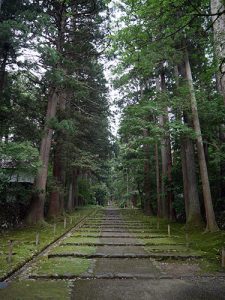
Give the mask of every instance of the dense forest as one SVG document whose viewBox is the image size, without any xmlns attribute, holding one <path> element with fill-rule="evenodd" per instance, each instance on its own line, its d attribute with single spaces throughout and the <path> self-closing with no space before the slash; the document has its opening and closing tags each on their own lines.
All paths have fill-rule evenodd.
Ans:
<svg viewBox="0 0 225 300">
<path fill-rule="evenodd" d="M 89 203 L 102 203 L 107 194 L 106 182 L 107 162 L 110 150 L 109 135 L 109 107 L 106 84 L 103 73 L 103 67 L 99 59 L 107 23 L 106 4 L 102 1 L 35 1 L 12 0 L 1 1 L 0 22 L 0 91 L 1 103 L 0 112 L 1 144 L 0 148 L 1 158 L 1 188 L 0 208 L 2 223 L 17 224 L 25 220 L 28 224 L 44 221 L 44 217 L 55 217 L 67 211 L 72 211 L 75 207 Z"/>
<path fill-rule="evenodd" d="M 109 52 L 110 60 L 116 59 L 116 65 L 113 69 L 113 79 L 115 88 L 119 89 L 119 96 L 116 100 L 117 105 L 122 109 L 122 118 L 119 131 L 120 135 L 117 145 L 119 149 L 113 162 L 114 186 L 118 200 L 124 194 L 124 205 L 128 205 L 130 201 L 135 205 L 141 206 L 147 214 L 151 215 L 155 214 L 159 217 L 171 220 L 186 220 L 188 227 L 202 227 L 205 222 L 207 231 L 215 231 L 224 224 L 225 180 L 224 133 L 225 69 L 224 61 L 225 49 L 225 9 L 223 0 L 201 1 L 180 0 L 176 1 L 126 1 L 118 2 L 119 18 L 113 23 L 112 46 Z"/>
<path fill-rule="evenodd" d="M 197 227 L 213 232 L 225 226 L 225 34 L 225 4 L 223 0 L 177 0 L 173 1 L 163 0 L 129 0 L 117 1 L 95 0 L 90 1 L 54 0 L 2 0 L 0 4 L 0 149 L 1 158 L 0 187 L 0 211 L 1 225 L 14 226 L 24 222 L 28 224 L 37 223 L 73 210 L 79 206 L 87 204 L 106 204 L 109 199 L 116 201 L 120 207 L 141 207 L 146 214 L 174 221 L 186 222 L 188 228 Z M 120 111 L 121 118 L 117 136 L 113 136 L 110 129 L 111 103 Z M 110 66 L 112 89 L 117 91 L 115 98 L 110 100 L 109 84 L 105 78 L 104 65 Z"/>
</svg>

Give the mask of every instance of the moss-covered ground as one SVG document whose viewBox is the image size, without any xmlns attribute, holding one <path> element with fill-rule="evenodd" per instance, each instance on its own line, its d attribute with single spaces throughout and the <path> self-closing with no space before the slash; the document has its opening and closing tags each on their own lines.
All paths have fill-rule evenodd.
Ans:
<svg viewBox="0 0 225 300">
<path fill-rule="evenodd" d="M 99 238 L 89 237 L 74 237 L 72 236 L 64 240 L 64 244 L 67 243 L 80 243 L 78 244 L 87 243 L 97 243 L 99 242 Z"/>
<path fill-rule="evenodd" d="M 37 299 L 60 300 L 70 300 L 70 283 L 63 281 L 34 281 L 28 280 L 30 281 L 19 281 L 11 283 L 8 287 L 4 289 L 0 289 L 0 299 L 5 300 L 33 300 Z"/>
<path fill-rule="evenodd" d="M 74 245 L 74 246 L 69 245 L 65 245 L 63 246 L 59 246 L 54 248 L 50 253 L 53 254 L 60 254 L 64 253 L 68 254 L 73 253 L 90 254 L 94 254 L 96 251 L 96 247 L 88 246 L 78 246 Z"/>
<path fill-rule="evenodd" d="M 63 275 L 79 275 L 86 272 L 90 266 L 91 265 L 91 261 L 87 259 L 79 258 L 61 257 L 57 257 L 49 259 L 45 257 L 37 261 L 30 271 L 29 272 L 30 275 L 48 275 L 52 276 Z"/>
<path fill-rule="evenodd" d="M 1 234 L 0 239 L 0 280 L 9 273 L 16 268 L 21 265 L 29 259 L 34 255 L 38 253 L 48 245 L 59 237 L 65 232 L 74 226 L 85 216 L 89 214 L 94 210 L 92 206 L 87 208 L 81 208 L 77 210 L 72 214 L 61 217 L 54 220 L 50 220 L 46 223 L 41 225 L 26 227 L 21 228 L 7 231 Z M 13 240 L 13 254 L 11 263 L 8 262 L 9 240 Z M 39 233 L 39 239 L 40 241 L 38 245 L 36 245 L 36 234 Z M 64 229 L 64 217 L 68 218 L 67 219 L 67 225 Z M 54 232 L 54 224 L 56 224 L 55 233 Z"/>
<path fill-rule="evenodd" d="M 121 214 L 125 220 L 130 220 L 143 222 L 150 225 L 149 228 L 156 233 L 167 235 L 168 233 L 168 225 L 170 223 L 171 237 L 164 238 L 144 239 L 139 240 L 144 243 L 149 243 L 154 244 L 146 248 L 150 251 L 152 249 L 157 248 L 157 251 L 168 249 L 173 250 L 177 250 L 177 247 L 183 246 L 186 252 L 190 252 L 198 254 L 201 254 L 202 258 L 198 261 L 200 265 L 203 272 L 220 272 L 225 271 L 221 266 L 221 251 L 224 246 L 225 248 L 225 232 L 221 231 L 213 233 L 208 232 L 204 233 L 203 230 L 197 229 L 186 230 L 185 224 L 181 224 L 173 222 L 168 223 L 168 221 L 154 217 L 150 217 L 145 215 L 139 210 L 121 210 Z M 159 224 L 159 229 L 157 224 L 157 223 Z M 145 225 L 146 229 L 148 226 Z"/>
<path fill-rule="evenodd" d="M 24 280 L 17 280 L 7 286 L 0 282 L 0 299 L 6 300 L 39 299 L 58 299 L 63 300 L 70 299 L 70 282 L 62 280 L 59 281 L 27 280 L 33 276 L 78 276 L 88 271 L 92 263 L 90 259 L 67 257 L 55 257 L 49 258 L 45 255 L 37 258 L 30 267 L 25 270 L 22 277 Z M 32 227 L 15 230 L 7 232 L 0 240 L 2 242 L 1 247 L 2 255 L 0 261 L 1 271 L 1 275 L 6 273 L 11 270 L 36 253 L 40 252 L 47 245 L 59 237 L 65 232 L 75 225 L 85 216 L 95 211 L 94 216 L 102 217 L 102 213 L 100 209 L 91 207 L 77 210 L 74 214 L 67 216 L 68 221 L 66 230 L 64 227 L 64 217 L 57 220 L 51 221 L 41 226 Z M 96 247 L 91 246 L 73 245 L 66 245 L 67 242 L 81 243 L 85 242 L 94 243 L 98 242 L 99 238 L 90 238 L 76 236 L 83 233 L 81 228 L 71 236 L 64 238 L 56 247 L 50 248 L 47 254 L 79 253 L 86 254 L 92 254 L 96 252 Z M 7 243 L 10 238 L 15 241 L 13 248 L 13 260 L 11 266 L 7 262 Z M 40 235 L 40 243 L 37 247 L 35 244 L 35 238 L 38 231 Z M 54 224 L 56 224 L 56 231 L 53 235 Z M 72 216 L 73 223 L 69 222 Z"/>
</svg>

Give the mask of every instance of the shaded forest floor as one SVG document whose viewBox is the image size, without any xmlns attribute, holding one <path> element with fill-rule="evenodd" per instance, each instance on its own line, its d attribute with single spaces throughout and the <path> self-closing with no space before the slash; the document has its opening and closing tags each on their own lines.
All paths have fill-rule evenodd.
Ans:
<svg viewBox="0 0 225 300">
<path fill-rule="evenodd" d="M 39 253 L 47 246 L 56 240 L 62 235 L 76 225 L 80 220 L 93 211 L 93 207 L 87 207 L 83 208 L 78 208 L 75 212 L 59 217 L 55 219 L 47 220 L 47 222 L 41 225 L 24 227 L 15 229 L 7 230 L 1 233 L 0 240 L 0 281 L 2 280 L 9 274 L 18 268 L 35 255 Z M 11 240 L 13 244 L 12 251 L 12 258 L 11 262 L 8 261 L 9 251 L 9 241 Z M 37 245 L 36 242 L 37 232 L 39 235 L 39 240 Z M 66 217 L 66 224 L 63 223 Z"/>
</svg>

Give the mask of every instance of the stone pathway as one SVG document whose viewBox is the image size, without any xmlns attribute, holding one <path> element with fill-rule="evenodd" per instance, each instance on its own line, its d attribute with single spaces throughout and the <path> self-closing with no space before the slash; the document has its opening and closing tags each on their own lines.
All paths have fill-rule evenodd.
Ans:
<svg viewBox="0 0 225 300">
<path fill-rule="evenodd" d="M 75 281 L 72 291 L 71 299 L 76 300 L 101 300 L 122 300 L 126 299 L 133 300 L 139 299 L 142 300 L 173 300 L 181 299 L 184 300 L 198 300 L 202 299 L 206 300 L 221 299 L 225 299 L 224 292 L 225 285 L 222 279 L 194 277 L 196 272 L 200 269 L 190 268 L 189 264 L 183 265 L 179 270 L 179 278 L 173 278 L 165 268 L 164 263 L 162 268 L 160 263 L 148 257 L 150 253 L 144 249 L 143 237 L 143 233 L 149 238 L 154 232 L 154 230 L 147 228 L 145 224 L 134 220 L 123 220 L 118 209 L 107 208 L 101 226 L 101 237 L 95 254 L 102 257 L 95 258 L 92 266 L 82 279 Z M 188 259 L 188 254 L 184 252 L 179 254 L 173 254 Z M 161 248 L 161 253 L 157 252 L 157 258 L 166 254 Z M 171 245 L 171 249 L 176 251 L 176 245 Z M 182 277 L 190 274 L 189 278 L 181 279 Z M 93 224 L 89 230 L 95 231 Z M 161 238 L 168 238 L 167 235 Z M 140 241 L 137 237 L 142 237 Z M 96 218 L 93 222 L 97 222 Z M 190 273 L 194 270 L 194 274 Z M 187 270 L 189 274 L 185 274 Z"/>
<path fill-rule="evenodd" d="M 34 263 L 19 276 L 19 280 L 12 283 L 10 288 L 0 291 L 0 299 L 6 300 L 46 299 L 99 300 L 183 300 L 215 300 L 225 299 L 225 278 L 220 277 L 200 276 L 200 269 L 196 261 L 201 257 L 201 253 L 195 253 L 178 241 L 174 236 L 170 237 L 162 230 L 157 230 L 156 225 L 133 218 L 135 210 L 122 210 L 110 207 L 103 210 L 99 210 L 93 217 L 88 217 L 80 228 L 73 231 L 42 257 Z M 167 258 L 173 258 L 169 263 Z"/>
</svg>

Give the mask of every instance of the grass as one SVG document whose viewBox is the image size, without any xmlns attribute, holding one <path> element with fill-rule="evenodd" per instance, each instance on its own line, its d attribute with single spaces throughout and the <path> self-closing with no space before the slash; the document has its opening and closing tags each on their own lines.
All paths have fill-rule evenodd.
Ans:
<svg viewBox="0 0 225 300">
<path fill-rule="evenodd" d="M 93 207 L 89 208 L 81 208 L 77 210 L 73 213 L 67 216 L 68 221 L 66 229 L 64 229 L 64 217 L 59 218 L 56 220 L 49 221 L 49 223 L 45 223 L 44 225 L 34 226 L 11 230 L 4 233 L 0 238 L 0 280 L 5 276 L 15 269 L 21 265 L 34 255 L 38 253 L 49 244 L 59 237 L 77 223 L 85 216 L 93 211 Z M 12 262 L 8 263 L 7 259 L 8 255 L 8 240 L 13 240 L 13 255 Z M 40 239 L 40 243 L 36 247 L 35 241 L 37 232 L 39 233 Z M 56 223 L 56 231 L 54 236 L 54 232 L 53 234 L 54 223 Z M 71 225 L 70 220 L 73 220 Z"/>
<path fill-rule="evenodd" d="M 90 255 L 88 254 L 94 254 L 96 251 L 96 247 L 88 246 L 75 246 L 77 245 L 72 246 L 68 245 L 63 245 L 65 246 L 59 246 L 53 249 L 49 254 L 54 254 L 71 253 L 78 253 Z"/>
<path fill-rule="evenodd" d="M 169 252 L 175 251 L 179 252 L 178 251 L 182 252 L 182 251 L 184 252 L 188 250 L 190 250 L 185 247 L 186 246 L 176 245 L 155 245 L 151 246 L 146 246 L 145 249 L 150 252 L 158 251 L 161 252 L 159 251 Z"/>
<path fill-rule="evenodd" d="M 221 266 L 221 251 L 224 246 L 225 248 L 225 232 L 221 231 L 213 233 L 204 233 L 200 230 L 193 229 L 188 232 L 188 242 L 190 247 L 189 251 L 199 254 L 200 252 L 203 257 L 199 262 L 203 272 L 218 272 L 225 271 Z M 145 215 L 139 210 L 121 210 L 121 213 L 124 219 L 136 221 L 146 222 L 160 234 L 167 234 L 168 221 L 161 219 L 157 220 L 157 217 L 150 217 Z M 177 223 L 170 222 L 171 232 L 171 237 L 165 238 L 155 238 L 150 240 L 144 239 L 140 241 L 145 242 L 150 242 L 155 244 L 159 246 L 164 243 L 173 244 L 175 243 L 180 244 L 186 244 L 186 232 L 185 225 Z M 159 221 L 159 230 L 157 230 L 157 221 Z M 170 246 L 168 245 L 161 245 L 162 248 Z"/>
<path fill-rule="evenodd" d="M 97 243 L 99 242 L 99 238 L 87 237 L 76 237 L 72 236 L 68 238 L 63 241 L 64 245 L 66 243 L 81 243 L 79 244 L 86 243 Z"/>
<path fill-rule="evenodd" d="M 40 258 L 36 263 L 29 271 L 30 274 L 34 275 L 79 275 L 87 271 L 91 264 L 91 261 L 87 259 L 79 258 L 71 258 L 67 257 L 53 258 L 49 259 L 45 257 Z"/>
<path fill-rule="evenodd" d="M 69 284 L 63 281 L 57 282 L 51 281 L 45 282 L 47 281 L 21 281 L 23 282 L 17 281 L 19 282 L 14 282 L 4 289 L 0 289 L 0 299 L 5 300 L 31 300 L 35 299 L 62 300 L 70 300 L 70 293 Z"/>
</svg>

